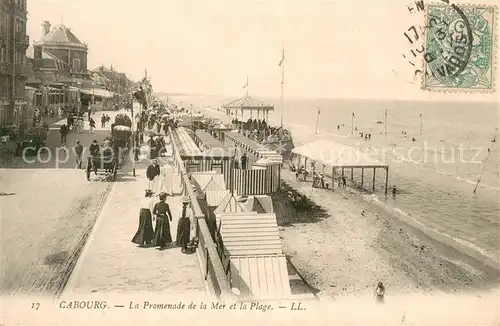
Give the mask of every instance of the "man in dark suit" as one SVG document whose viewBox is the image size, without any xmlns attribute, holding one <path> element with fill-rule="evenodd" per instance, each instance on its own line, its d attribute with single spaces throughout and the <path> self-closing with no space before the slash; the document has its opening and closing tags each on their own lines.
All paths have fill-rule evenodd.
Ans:
<svg viewBox="0 0 500 326">
<path fill-rule="evenodd" d="M 159 189 L 159 185 L 160 173 L 161 173 L 160 168 L 156 159 L 152 161 L 152 162 L 148 167 L 146 171 L 146 176 L 149 181 L 149 187 L 153 192 L 158 193 Z"/>
</svg>

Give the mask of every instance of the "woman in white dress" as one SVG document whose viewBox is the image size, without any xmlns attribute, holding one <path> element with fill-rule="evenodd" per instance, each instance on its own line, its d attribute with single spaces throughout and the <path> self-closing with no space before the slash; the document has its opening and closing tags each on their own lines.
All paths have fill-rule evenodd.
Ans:
<svg viewBox="0 0 500 326">
<path fill-rule="evenodd" d="M 173 193 L 175 173 L 174 163 L 172 158 L 170 156 L 167 160 L 167 162 L 163 168 L 162 172 L 162 191 L 166 193 L 171 196 Z"/>
</svg>

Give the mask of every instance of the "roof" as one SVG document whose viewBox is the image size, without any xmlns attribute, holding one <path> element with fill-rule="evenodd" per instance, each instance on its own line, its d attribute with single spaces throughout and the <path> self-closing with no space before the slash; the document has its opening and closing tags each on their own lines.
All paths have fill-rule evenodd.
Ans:
<svg viewBox="0 0 500 326">
<path fill-rule="evenodd" d="M 220 204 L 215 210 L 214 213 L 217 214 L 228 213 L 241 212 L 245 212 L 247 211 L 245 206 L 241 203 L 238 200 L 234 195 L 235 194 L 229 194 Z"/>
<path fill-rule="evenodd" d="M 259 255 L 276 255 L 283 254 L 281 241 L 277 224 L 276 216 L 274 213 L 260 214 L 253 212 L 249 212 L 245 214 L 219 214 L 218 223 L 223 244 L 225 254 L 231 256 L 243 256 L 248 255 L 252 256 Z"/>
<path fill-rule="evenodd" d="M 49 33 L 42 37 L 42 39 L 36 42 L 37 44 L 50 45 L 62 45 L 73 46 L 85 48 L 88 47 L 82 43 L 71 31 L 70 29 L 62 24 L 54 28 L 53 27 Z"/>
<path fill-rule="evenodd" d="M 325 140 L 318 140 L 297 148 L 293 149 L 292 152 L 298 155 L 305 157 L 322 164 L 333 167 L 348 167 L 352 168 L 371 167 L 388 167 L 388 165 L 380 162 L 374 158 L 371 157 L 365 153 L 363 153 L 352 147 Z"/>
<path fill-rule="evenodd" d="M 232 158 L 234 155 L 234 149 L 229 148 L 225 147 L 213 147 L 202 152 L 204 157 L 217 158 Z"/>
<path fill-rule="evenodd" d="M 197 172 L 191 173 L 191 177 L 196 183 L 202 191 L 208 190 L 225 189 L 225 184 L 224 177 L 222 174 L 218 174 L 214 171 L 204 171 L 202 172 Z M 210 189 L 206 189 L 213 180 L 214 184 L 210 186 L 211 188 Z M 218 185 L 218 188 L 214 189 L 214 185 Z"/>
<path fill-rule="evenodd" d="M 247 96 L 234 100 L 228 103 L 223 105 L 224 110 L 225 109 L 255 109 L 274 110 L 274 106 L 273 105 L 265 104 L 264 102 L 257 100 L 252 97 L 247 95 Z"/>
<path fill-rule="evenodd" d="M 205 130 L 199 129 L 195 131 L 196 136 L 202 144 L 208 146 L 209 148 L 218 147 L 223 147 L 222 143 L 207 132 Z"/>
<path fill-rule="evenodd" d="M 225 137 L 228 138 L 250 150 L 258 154 L 258 156 L 266 159 L 276 164 L 282 164 L 283 160 L 282 155 L 275 151 L 271 150 L 264 146 L 242 135 L 237 132 L 230 131 L 225 133 Z"/>
<path fill-rule="evenodd" d="M 56 61 L 57 60 L 59 60 L 49 53 L 46 52 L 42 50 L 42 59 L 52 60 Z M 35 47 L 31 46 L 27 48 L 26 53 L 26 57 L 31 58 L 29 59 L 34 59 L 34 48 Z"/>
<path fill-rule="evenodd" d="M 226 190 L 220 189 L 218 190 L 210 190 L 205 192 L 207 205 L 211 207 L 217 207 L 229 194 L 229 190 Z"/>
<path fill-rule="evenodd" d="M 240 291 L 240 297 L 247 298 L 253 297 L 259 299 L 282 298 L 287 298 L 291 296 L 291 291 L 287 267 L 286 257 L 283 255 L 273 255 L 269 256 L 252 256 L 230 257 L 231 279 L 231 285 Z"/>
<path fill-rule="evenodd" d="M 203 193 L 204 192 L 209 191 L 220 190 L 224 190 L 226 189 L 224 180 L 224 176 L 221 174 L 217 174 L 219 175 L 216 175 L 210 180 L 206 186 L 202 188 Z"/>
<path fill-rule="evenodd" d="M 201 155 L 202 152 L 187 132 L 185 128 L 181 127 L 173 130 L 173 141 L 177 143 L 177 148 L 179 149 L 181 157 L 187 155 Z"/>
<path fill-rule="evenodd" d="M 256 196 L 249 196 L 246 202 L 245 203 L 247 210 L 252 211 L 259 213 L 274 213 L 273 204 L 272 200 L 270 196 L 263 195 L 260 195 Z"/>
<path fill-rule="evenodd" d="M 95 88 L 93 89 L 83 89 L 82 88 L 81 93 L 91 95 L 93 95 L 97 97 L 110 98 L 114 97 L 114 93 L 107 90 L 105 89 Z"/>
</svg>

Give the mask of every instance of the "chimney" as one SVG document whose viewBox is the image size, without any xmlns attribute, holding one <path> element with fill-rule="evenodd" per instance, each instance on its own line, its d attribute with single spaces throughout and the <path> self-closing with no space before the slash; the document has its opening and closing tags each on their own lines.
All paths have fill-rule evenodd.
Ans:
<svg viewBox="0 0 500 326">
<path fill-rule="evenodd" d="M 44 21 L 42 24 L 42 36 L 43 36 L 47 35 L 50 31 L 51 25 L 49 21 Z"/>
</svg>

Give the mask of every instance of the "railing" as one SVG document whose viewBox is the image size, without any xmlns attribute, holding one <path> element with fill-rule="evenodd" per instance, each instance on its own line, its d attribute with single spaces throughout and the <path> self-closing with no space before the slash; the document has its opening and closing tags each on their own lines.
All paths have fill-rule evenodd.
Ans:
<svg viewBox="0 0 500 326">
<path fill-rule="evenodd" d="M 195 193 L 194 192 L 176 144 L 173 138 L 173 130 L 169 127 L 170 140 L 172 144 L 173 152 L 174 157 L 179 174 L 181 175 L 183 187 L 183 195 L 190 197 L 190 207 L 192 211 L 193 223 L 196 228 L 196 234 L 199 240 L 199 251 L 203 266 L 205 280 L 209 280 L 217 297 L 223 299 L 236 300 L 236 297 L 232 294 L 230 284 L 221 261 L 218 254 L 217 247 L 211 236 L 204 214 L 199 204 Z"/>
</svg>

